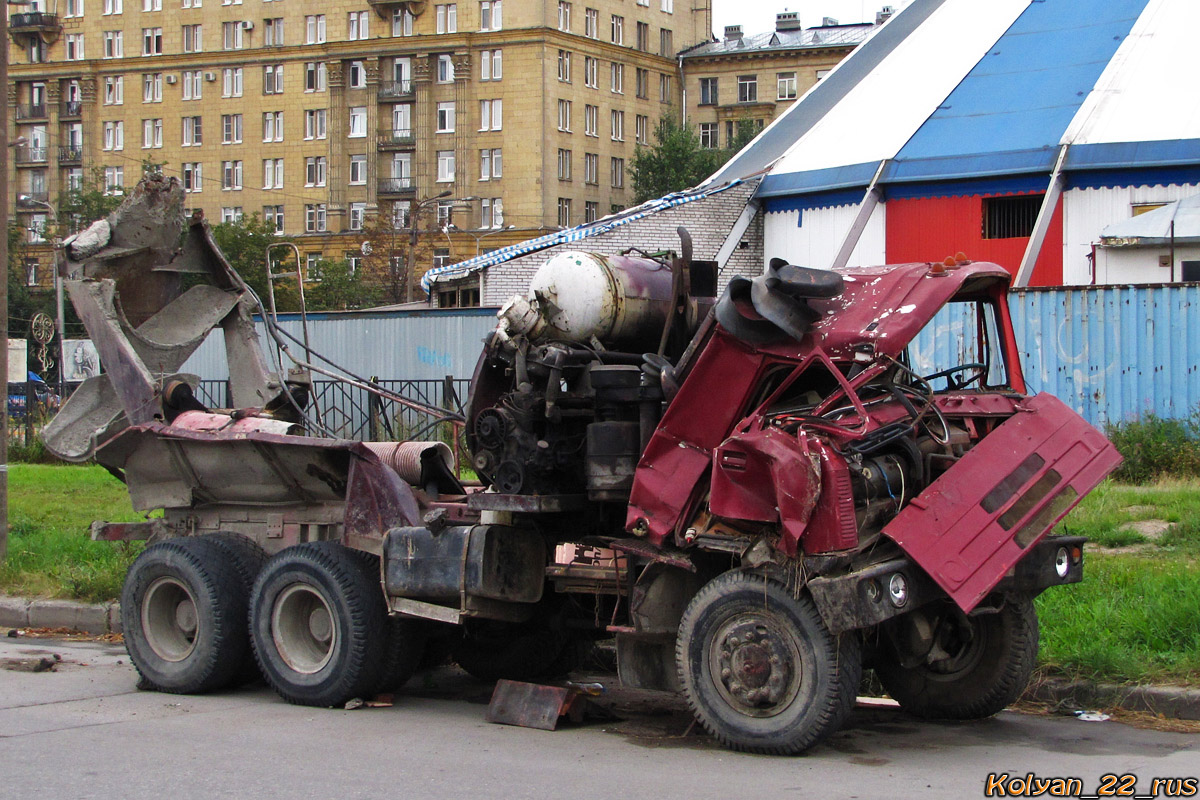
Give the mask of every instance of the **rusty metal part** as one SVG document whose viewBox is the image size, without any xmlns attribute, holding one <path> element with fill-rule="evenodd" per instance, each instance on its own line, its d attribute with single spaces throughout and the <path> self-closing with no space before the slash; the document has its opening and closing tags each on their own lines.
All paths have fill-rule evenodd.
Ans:
<svg viewBox="0 0 1200 800">
<path fill-rule="evenodd" d="M 665 551 L 647 541 L 639 539 L 621 539 L 608 543 L 609 547 L 614 550 L 680 568 L 695 573 L 697 568 L 688 555 L 680 553 Z"/>
<path fill-rule="evenodd" d="M 93 540 L 104 541 L 151 541 L 172 536 L 176 532 L 164 519 L 156 518 L 144 522 L 130 523 L 115 523 L 93 522 L 90 528 L 90 535 Z"/>
<path fill-rule="evenodd" d="M 397 443 L 383 442 L 369 442 L 363 444 L 378 456 L 382 462 L 396 471 L 402 479 L 411 484 L 418 484 L 421 476 L 421 456 L 429 450 L 436 450 L 437 454 L 444 462 L 447 468 L 453 469 L 454 465 L 453 453 L 448 445 L 443 442 L 406 441 Z"/>
<path fill-rule="evenodd" d="M 560 721 L 564 716 L 576 723 L 582 722 L 586 711 L 588 694 L 582 688 L 572 685 L 564 687 L 540 685 L 500 679 L 496 685 L 485 718 L 488 722 L 552 731 L 556 729 Z"/>
<path fill-rule="evenodd" d="M 739 613 L 724 621 L 713 634 L 713 646 L 709 648 L 710 670 L 716 681 L 716 690 L 730 705 L 741 713 L 753 717 L 768 717 L 779 713 L 796 696 L 802 677 L 801 654 L 796 642 L 776 616 L 768 611 Z"/>
<path fill-rule="evenodd" d="M 470 509 L 478 511 L 509 511 L 525 513 L 555 513 L 582 510 L 587 506 L 586 495 L 520 495 L 479 492 L 468 496 L 467 502 Z"/>
</svg>

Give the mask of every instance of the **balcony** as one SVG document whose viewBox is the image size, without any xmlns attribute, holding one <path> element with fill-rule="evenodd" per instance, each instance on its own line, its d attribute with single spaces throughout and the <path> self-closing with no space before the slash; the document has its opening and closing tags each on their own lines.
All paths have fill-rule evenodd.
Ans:
<svg viewBox="0 0 1200 800">
<path fill-rule="evenodd" d="M 80 165 L 82 162 L 82 150 L 81 146 L 59 146 L 58 151 L 58 164 L 68 166 Z"/>
<path fill-rule="evenodd" d="M 82 102 L 78 100 L 61 102 L 60 113 L 60 118 L 79 117 L 82 115 Z"/>
<path fill-rule="evenodd" d="M 42 165 L 46 164 L 48 156 L 46 147 L 19 146 L 14 149 L 15 162 L 18 166 L 27 165 Z"/>
<path fill-rule="evenodd" d="M 16 107 L 15 112 L 16 120 L 21 121 L 47 119 L 47 106 L 43 103 L 34 104 L 28 103 L 19 103 Z"/>
<path fill-rule="evenodd" d="M 382 101 L 411 100 L 414 96 L 414 89 L 412 81 L 400 81 L 382 82 L 378 85 L 377 98 Z"/>
<path fill-rule="evenodd" d="M 408 177 L 403 178 L 384 178 L 379 180 L 378 189 L 378 195 L 383 196 L 401 196 L 412 195 L 415 191 L 414 179 Z"/>
<path fill-rule="evenodd" d="M 410 149 L 415 146 L 415 138 L 412 129 L 397 129 L 395 130 L 386 130 L 379 133 L 378 140 L 378 150 L 393 150 Z"/>
<path fill-rule="evenodd" d="M 57 15 L 43 12 L 25 12 L 12 14 L 9 20 L 9 33 L 16 37 L 22 34 L 39 34 L 47 43 L 55 38 L 60 30 L 60 23 Z"/>
</svg>

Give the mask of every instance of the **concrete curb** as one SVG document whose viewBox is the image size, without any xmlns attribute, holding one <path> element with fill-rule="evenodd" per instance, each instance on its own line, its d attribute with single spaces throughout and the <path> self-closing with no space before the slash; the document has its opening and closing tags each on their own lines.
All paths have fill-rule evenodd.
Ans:
<svg viewBox="0 0 1200 800">
<path fill-rule="evenodd" d="M 90 604 L 66 600 L 52 600 L 5 596 L 0 596 L 0 627 L 67 628 L 92 634 L 121 633 L 119 603 L 99 604 Z"/>
</svg>

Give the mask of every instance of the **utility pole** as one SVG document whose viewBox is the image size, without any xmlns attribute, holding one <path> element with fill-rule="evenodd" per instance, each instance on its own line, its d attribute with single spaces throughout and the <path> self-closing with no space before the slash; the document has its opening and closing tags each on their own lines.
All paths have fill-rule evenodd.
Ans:
<svg viewBox="0 0 1200 800">
<path fill-rule="evenodd" d="M 8 106 L 7 102 L 8 82 L 8 7 L 3 7 L 3 18 L 0 22 L 0 36 L 4 37 L 0 44 L 0 87 L 5 95 L 0 105 L 0 219 L 4 224 L 3 234 L 0 238 L 0 263 L 3 267 L 3 278 L 0 282 L 0 384 L 5 386 L 5 411 L 0 417 L 0 561 L 6 560 L 8 548 L 8 386 L 8 279 L 10 269 L 8 247 L 9 207 L 10 194 L 9 187 Z"/>
</svg>

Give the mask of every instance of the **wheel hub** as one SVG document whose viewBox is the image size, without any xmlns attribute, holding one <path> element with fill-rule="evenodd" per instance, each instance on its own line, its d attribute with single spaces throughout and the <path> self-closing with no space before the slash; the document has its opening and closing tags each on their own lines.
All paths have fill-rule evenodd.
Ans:
<svg viewBox="0 0 1200 800">
<path fill-rule="evenodd" d="M 156 579 L 148 586 L 141 602 L 141 625 L 148 644 L 155 655 L 167 662 L 181 662 L 193 652 L 199 629 L 196 601 L 187 585 L 176 577 L 164 576 Z"/>
<path fill-rule="evenodd" d="M 767 618 L 752 617 L 739 619 L 722 627 L 716 640 L 719 688 L 729 701 L 742 712 L 757 715 L 767 715 L 778 712 L 794 695 L 799 672 L 798 655 L 791 643 L 774 630 L 775 626 Z"/>
<path fill-rule="evenodd" d="M 282 660 L 294 671 L 308 675 L 317 673 L 329 663 L 337 646 L 337 633 L 329 602 L 315 586 L 298 582 L 287 587 L 277 596 L 272 609 L 271 625 L 273 642 Z"/>
</svg>

